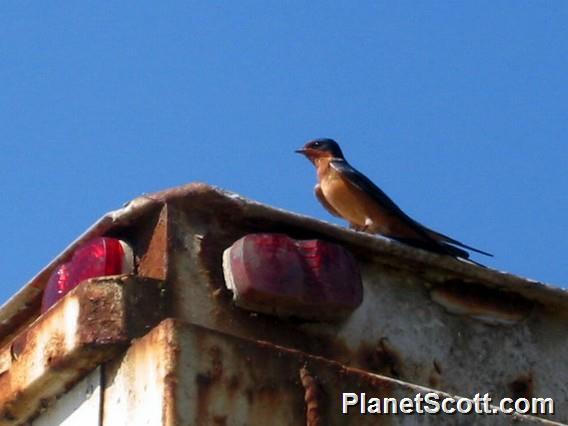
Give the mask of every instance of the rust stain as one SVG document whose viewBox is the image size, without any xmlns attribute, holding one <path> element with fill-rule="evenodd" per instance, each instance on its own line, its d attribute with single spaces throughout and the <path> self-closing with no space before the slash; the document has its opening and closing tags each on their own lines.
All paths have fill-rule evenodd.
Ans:
<svg viewBox="0 0 568 426">
<path fill-rule="evenodd" d="M 248 388 L 245 390 L 245 394 L 248 404 L 251 405 L 253 404 L 255 400 L 255 396 L 254 389 L 250 388 Z"/>
<path fill-rule="evenodd" d="M 135 282 L 129 282 L 125 284 L 131 287 L 126 293 L 124 305 L 128 307 L 126 310 L 126 316 L 127 328 L 133 336 L 140 336 L 145 334 L 152 327 L 156 325 L 168 315 L 168 310 L 171 294 L 166 283 L 160 280 L 139 277 Z"/>
<path fill-rule="evenodd" d="M 81 302 L 79 338 L 83 341 L 99 345 L 106 344 L 113 344 L 126 341 L 130 338 L 143 335 L 154 325 L 164 318 L 166 311 L 167 296 L 163 289 L 163 282 L 153 279 L 128 276 L 119 276 L 110 278 L 98 278 L 87 281 L 73 290 Z"/>
<path fill-rule="evenodd" d="M 227 389 L 229 393 L 230 396 L 234 396 L 240 387 L 240 380 L 238 376 L 236 375 L 231 375 L 227 382 Z"/>
<path fill-rule="evenodd" d="M 210 374 L 206 373 L 197 373 L 195 377 L 195 381 L 197 386 L 197 409 L 195 414 L 195 418 L 196 424 L 207 424 L 209 417 L 208 407 L 210 406 L 211 395 L 212 391 L 211 387 L 213 383 L 213 379 L 211 378 Z"/>
<path fill-rule="evenodd" d="M 388 380 L 388 379 L 382 376 L 377 375 L 372 377 L 369 381 L 372 386 L 383 391 L 387 395 L 389 391 L 390 393 L 394 387 L 393 383 Z M 347 368 L 345 374 L 347 377 L 349 372 Z"/>
<path fill-rule="evenodd" d="M 147 279 L 134 279 L 130 277 L 113 277 L 90 280 L 81 284 L 30 326 L 19 334 L 7 349 L 12 361 L 9 369 L 0 375 L 0 416 L 5 419 L 14 418 L 16 422 L 22 423 L 37 415 L 58 395 L 68 390 L 87 373 L 121 349 L 135 336 L 127 325 L 125 311 L 129 311 L 133 316 L 137 315 L 137 305 L 129 305 L 130 294 L 136 294 L 136 298 L 148 305 L 155 301 L 156 281 Z M 138 322 L 142 324 L 153 317 L 139 317 Z"/>
<path fill-rule="evenodd" d="M 433 360 L 433 367 L 432 369 L 428 380 L 430 387 L 435 388 L 439 388 L 441 382 L 442 374 L 442 370 L 441 365 L 437 360 Z"/>
<path fill-rule="evenodd" d="M 209 374 L 213 380 L 219 380 L 223 375 L 223 352 L 219 346 L 214 345 L 209 348 L 208 353 L 211 360 L 211 369 L 209 370 Z"/>
<path fill-rule="evenodd" d="M 322 394 L 319 383 L 317 382 L 315 378 L 310 372 L 306 366 L 303 366 L 300 370 L 300 378 L 302 385 L 304 388 L 304 399 L 306 406 L 306 426 L 323 426 L 325 423 L 323 418 L 324 412 L 322 408 Z"/>
<path fill-rule="evenodd" d="M 60 332 L 55 331 L 50 337 L 46 345 L 42 349 L 44 353 L 44 367 L 53 369 L 54 370 L 59 370 L 63 369 L 67 367 L 67 363 L 65 359 L 65 339 L 64 335 Z"/>
<path fill-rule="evenodd" d="M 224 417 L 236 424 L 262 424 L 277 413 L 286 413 L 288 424 L 306 424 L 310 426 L 326 426 L 341 409 L 341 401 L 336 396 L 343 392 L 366 392 L 378 397 L 390 396 L 396 384 L 386 378 L 369 374 L 362 370 L 348 368 L 336 362 L 266 342 L 257 342 L 193 325 L 182 325 L 190 334 L 181 334 L 189 337 L 188 346 L 191 350 L 193 386 L 196 392 L 195 411 L 191 414 L 194 424 L 214 424 L 215 416 Z M 236 403 L 245 405 L 236 419 L 231 417 Z M 224 362 L 222 374 L 217 366 L 220 362 Z M 240 388 L 236 394 L 232 386 Z"/>
<path fill-rule="evenodd" d="M 0 322 L 0 347 L 4 345 L 20 333 L 39 316 L 41 301 L 41 293 L 38 293 L 37 295 L 26 303 L 13 315 L 7 320 Z M 44 281 L 46 282 L 48 277 L 47 275 Z"/>
<path fill-rule="evenodd" d="M 489 319 L 493 318 L 497 321 L 513 322 L 517 322 L 529 316 L 535 303 L 518 294 L 490 288 L 480 283 L 465 282 L 460 280 L 450 280 L 443 284 L 432 289 L 431 294 L 432 299 L 443 306 L 449 311 L 453 313 Z"/>
<path fill-rule="evenodd" d="M 514 399 L 524 398 L 531 399 L 534 395 L 534 381 L 532 373 L 528 373 L 517 378 L 509 383 L 508 387 L 511 393 L 511 397 Z"/>
<path fill-rule="evenodd" d="M 372 372 L 396 378 L 401 378 L 403 367 L 402 357 L 398 351 L 391 345 L 388 338 L 382 337 L 374 347 L 366 343 L 362 343 L 357 351 L 358 364 L 363 368 Z"/>
<path fill-rule="evenodd" d="M 195 424 L 210 424 L 212 420 L 210 413 L 211 403 L 214 397 L 215 393 L 214 387 L 216 378 L 212 372 L 213 369 L 211 359 L 215 357 L 215 353 L 211 353 L 210 348 L 207 347 L 205 339 L 199 334 L 195 340 L 193 349 L 198 356 L 205 355 L 207 358 L 207 365 L 205 368 L 199 367 L 199 360 L 195 366 L 195 374 L 194 378 L 196 387 L 197 395 L 196 407 L 194 421 Z"/>
<path fill-rule="evenodd" d="M 27 337 L 28 333 L 25 330 L 19 334 L 12 342 L 10 346 L 10 352 L 12 360 L 13 361 L 17 360 L 22 352 L 24 351 L 27 343 Z"/>
<path fill-rule="evenodd" d="M 16 420 L 16 416 L 11 412 L 9 408 L 4 407 L 0 412 L 0 418 L 7 421 L 12 421 Z"/>
<path fill-rule="evenodd" d="M 197 350 L 201 351 L 205 351 L 209 359 L 209 366 L 207 370 L 196 374 L 195 379 L 197 386 L 197 401 L 196 424 L 207 424 L 214 420 L 210 414 L 209 409 L 213 395 L 213 386 L 223 378 L 223 354 L 222 350 L 219 346 L 213 345 L 207 348 L 203 342 L 199 342 Z"/>
<path fill-rule="evenodd" d="M 80 331 L 81 340 L 100 344 L 111 343 L 117 339 L 123 342 L 127 337 L 125 334 L 125 322 L 123 301 L 118 287 L 110 285 L 109 281 L 105 279 L 94 279 L 82 284 L 75 289 L 75 295 L 83 301 L 79 315 Z"/>
<path fill-rule="evenodd" d="M 227 423 L 227 416 L 221 416 L 215 415 L 217 416 L 213 416 L 213 425 L 216 426 L 225 426 Z"/>
<path fill-rule="evenodd" d="M 166 204 L 162 209 L 158 217 L 150 223 L 145 223 L 143 227 L 139 227 L 140 231 L 137 236 L 138 243 L 137 248 L 141 254 L 138 266 L 138 275 L 161 280 L 166 280 L 168 261 L 168 237 L 169 233 L 168 208 Z"/>
</svg>

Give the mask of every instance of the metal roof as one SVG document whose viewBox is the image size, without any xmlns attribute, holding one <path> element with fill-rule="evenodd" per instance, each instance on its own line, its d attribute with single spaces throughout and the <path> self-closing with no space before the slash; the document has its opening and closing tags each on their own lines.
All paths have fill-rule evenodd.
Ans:
<svg viewBox="0 0 568 426">
<path fill-rule="evenodd" d="M 454 279 L 471 284 L 482 283 L 484 287 L 488 287 L 519 295 L 527 299 L 561 310 L 568 308 L 568 291 L 544 283 L 488 268 L 479 267 L 460 260 L 427 252 L 378 236 L 358 232 L 330 223 L 263 204 L 224 190 L 202 183 L 191 183 L 186 185 L 150 194 L 142 195 L 127 203 L 122 208 L 109 212 L 103 216 L 58 255 L 4 304 L 0 309 L 0 342 L 12 334 L 38 310 L 42 291 L 50 274 L 57 265 L 66 261 L 77 246 L 94 237 L 112 233 L 114 229 L 126 226 L 133 223 L 142 216 L 157 211 L 167 203 L 182 203 L 189 206 L 198 204 L 202 210 L 208 208 L 213 212 L 231 211 L 245 220 L 259 219 L 268 223 L 278 223 L 304 229 L 314 235 L 324 237 L 341 243 L 359 252 L 363 251 L 369 256 L 374 256 L 381 262 L 429 276 L 443 275 L 446 282 Z"/>
</svg>

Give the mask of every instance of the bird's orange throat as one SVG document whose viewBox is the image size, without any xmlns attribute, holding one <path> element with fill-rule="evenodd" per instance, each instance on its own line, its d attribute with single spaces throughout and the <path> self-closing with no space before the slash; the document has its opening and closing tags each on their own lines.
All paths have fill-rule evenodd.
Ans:
<svg viewBox="0 0 568 426">
<path fill-rule="evenodd" d="M 303 153 L 317 168 L 317 163 L 322 159 L 327 159 L 327 161 L 331 160 L 332 156 L 331 153 L 308 148 L 303 151 Z"/>
<path fill-rule="evenodd" d="M 326 177 L 326 176 L 331 170 L 330 166 L 330 162 L 333 158 L 330 156 L 319 156 L 314 158 L 310 158 L 310 159 L 314 164 L 316 168 L 318 177 L 320 180 Z"/>
</svg>

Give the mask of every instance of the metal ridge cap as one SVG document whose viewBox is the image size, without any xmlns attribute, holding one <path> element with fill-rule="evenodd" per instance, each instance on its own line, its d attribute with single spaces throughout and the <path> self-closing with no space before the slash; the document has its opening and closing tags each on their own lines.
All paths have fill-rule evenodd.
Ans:
<svg viewBox="0 0 568 426">
<path fill-rule="evenodd" d="M 535 301 L 549 305 L 568 307 L 568 291 L 556 286 L 495 269 L 480 267 L 462 260 L 421 250 L 378 235 L 374 235 L 356 231 L 305 215 L 261 203 L 236 193 L 203 183 L 193 183 L 152 194 L 150 196 L 163 202 L 187 199 L 197 197 L 206 203 L 211 201 L 228 203 L 238 206 L 244 218 L 263 218 L 301 228 L 308 229 L 313 232 L 358 249 L 367 251 L 378 257 L 384 256 L 384 262 L 398 268 L 416 272 L 418 267 L 422 275 L 427 272 L 426 276 L 442 275 L 454 280 L 458 279 L 473 284 L 480 284 L 500 290 L 515 293 Z"/>
<path fill-rule="evenodd" d="M 484 268 L 446 256 L 439 255 L 402 244 L 384 237 L 355 231 L 318 219 L 261 203 L 232 192 L 200 182 L 196 182 L 140 196 L 125 204 L 122 208 L 108 212 L 69 245 L 6 302 L 0 308 L 0 328 L 21 311 L 27 309 L 43 290 L 43 286 L 49 275 L 58 264 L 67 260 L 76 247 L 91 238 L 102 235 L 114 227 L 127 224 L 149 211 L 165 204 L 194 199 L 203 203 L 230 204 L 237 207 L 244 218 L 262 218 L 309 230 L 314 234 L 318 234 L 360 250 L 364 250 L 377 257 L 384 256 L 384 263 L 414 272 L 418 266 L 422 275 L 426 271 L 432 275 L 439 274 L 472 283 L 480 283 L 506 291 L 517 293 L 527 298 L 546 304 L 568 306 L 568 291 L 548 284 L 489 268 Z"/>
<path fill-rule="evenodd" d="M 238 202 L 245 217 L 262 217 L 301 228 L 307 228 L 315 233 L 323 235 L 341 243 L 367 251 L 376 256 L 385 256 L 383 262 L 402 269 L 416 272 L 416 268 L 420 267 L 420 273 L 424 274 L 425 269 L 431 275 L 441 274 L 473 284 L 480 283 L 500 290 L 517 293 L 532 300 L 547 304 L 559 305 L 568 307 L 568 290 L 540 281 L 519 276 L 509 272 L 493 269 L 489 267 L 481 267 L 466 261 L 421 250 L 381 236 L 356 231 L 334 224 L 308 216 L 273 207 L 215 187 L 208 186 L 206 190 L 216 193 L 220 196 Z"/>
</svg>

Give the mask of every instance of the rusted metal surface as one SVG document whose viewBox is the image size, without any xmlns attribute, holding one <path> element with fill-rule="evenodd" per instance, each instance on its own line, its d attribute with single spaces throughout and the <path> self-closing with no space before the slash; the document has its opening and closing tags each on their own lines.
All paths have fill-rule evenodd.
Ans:
<svg viewBox="0 0 568 426">
<path fill-rule="evenodd" d="M 267 232 L 282 232 L 294 238 L 313 238 L 313 231 L 294 227 L 282 222 L 256 222 L 239 218 L 239 213 L 207 203 L 208 211 L 201 210 L 199 202 L 188 208 L 182 200 L 169 207 L 169 223 L 172 228 L 168 282 L 172 289 L 173 315 L 185 321 L 239 336 L 268 341 L 338 361 L 351 366 L 401 379 L 421 386 L 433 386 L 452 394 L 469 395 L 488 392 L 497 397 L 513 396 L 510 383 L 530 372 L 533 376 L 534 396 L 551 397 L 558 401 L 568 401 L 568 382 L 560 372 L 566 371 L 563 353 L 568 353 L 568 310 L 561 311 L 557 303 L 545 305 L 542 298 L 537 301 L 522 292 L 514 292 L 506 285 L 499 286 L 487 281 L 468 281 L 469 274 L 462 275 L 432 266 L 405 263 L 403 258 L 394 263 L 388 255 L 382 256 L 370 249 L 366 251 L 355 245 L 345 245 L 355 254 L 362 273 L 365 296 L 362 305 L 345 321 L 333 324 L 293 320 L 283 321 L 260 314 L 250 314 L 233 306 L 230 293 L 225 290 L 221 262 L 223 251 L 246 233 L 259 231 L 256 226 Z M 445 290 L 469 310 L 455 315 L 431 296 L 432 291 L 440 293 Z M 492 279 L 502 278 L 500 274 L 469 265 L 462 265 L 480 275 L 492 275 Z M 554 419 L 568 421 L 568 404 L 560 404 Z M 475 304 L 486 307 L 481 316 L 480 308 L 474 310 Z M 439 259 L 443 262 L 462 264 L 451 259 Z M 225 212 L 221 215 L 210 215 L 211 210 Z"/>
<path fill-rule="evenodd" d="M 453 280 L 432 289 L 430 293 L 432 300 L 438 303 L 452 313 L 463 315 L 492 324 L 512 325 L 528 318 L 531 313 L 535 303 L 517 294 L 488 288 L 479 283 L 470 283 Z"/>
<path fill-rule="evenodd" d="M 27 287 L 14 297 L 5 305 L 6 309 L 0 309 L 0 348 L 4 347 L 6 342 L 10 341 L 11 339 L 35 320 L 39 314 L 41 302 L 41 297 L 42 293 L 37 291 L 35 287 Z M 0 368 L 3 367 L 0 360 Z"/>
<path fill-rule="evenodd" d="M 10 298 L 0 309 L 0 347 L 16 333 L 37 318 L 41 301 L 41 295 L 44 287 L 54 269 L 59 265 L 69 260 L 75 249 L 85 242 L 95 237 L 108 235 L 113 236 L 123 236 L 126 230 L 137 226 L 158 214 L 163 206 L 162 202 L 146 196 L 142 196 L 127 204 L 124 208 L 110 212 L 105 215 L 74 241 L 35 276 L 17 293 Z M 138 243 L 128 238 L 129 242 Z"/>
<path fill-rule="evenodd" d="M 177 426 L 182 424 L 176 422 L 176 391 L 179 381 L 179 367 L 177 359 L 179 354 L 179 344 L 177 332 L 172 321 L 166 321 L 156 327 L 143 337 L 134 341 L 128 350 L 123 356 L 111 361 L 105 365 L 104 411 L 102 425 L 109 426 L 128 425 Z"/>
<path fill-rule="evenodd" d="M 347 367 L 335 362 L 265 342 L 256 342 L 168 319 L 132 345 L 124 356 L 108 368 L 107 383 L 105 393 L 103 425 L 143 424 L 188 426 L 217 425 L 279 426 L 284 425 L 415 425 L 509 425 L 513 422 L 530 425 L 551 424 L 542 420 L 527 416 L 496 416 L 386 415 L 361 415 L 358 408 L 349 410 L 347 414 L 342 414 L 342 392 L 364 393 L 369 397 L 413 398 L 418 393 L 426 393 L 432 390 Z M 450 395 L 437 393 L 443 397 Z"/>
<path fill-rule="evenodd" d="M 167 206 L 163 206 L 160 213 L 155 220 L 153 217 L 146 221 L 140 221 L 134 224 L 128 232 L 137 243 L 136 251 L 139 255 L 139 259 L 137 271 L 138 275 L 161 280 L 165 280 L 167 274 L 168 258 L 168 239 Z"/>
<path fill-rule="evenodd" d="M 101 368 L 99 367 L 93 371 L 62 396 L 51 406 L 41 413 L 41 415 L 32 421 L 30 426 L 101 426 L 102 389 L 101 382 Z"/>
<path fill-rule="evenodd" d="M 77 246 L 93 237 L 107 235 L 141 235 L 144 228 L 150 231 L 164 205 L 176 205 L 184 209 L 195 207 L 212 216 L 211 221 L 218 223 L 240 223 L 241 236 L 252 231 L 289 231 L 292 236 L 327 238 L 353 248 L 367 256 L 379 256 L 382 262 L 399 268 L 437 277 L 441 272 L 448 280 L 457 279 L 469 282 L 478 282 L 490 287 L 495 287 L 521 295 L 530 300 L 563 309 L 568 308 L 568 292 L 536 281 L 521 278 L 507 273 L 481 268 L 449 258 L 421 251 L 383 238 L 357 232 L 305 216 L 270 207 L 202 183 L 194 183 L 183 186 L 138 197 L 121 209 L 109 212 L 78 238 L 33 278 L 0 309 L 0 341 L 15 332 L 17 328 L 36 315 L 43 286 L 54 268 L 67 260 Z M 140 247 L 147 247 L 147 243 L 142 243 Z"/>
<path fill-rule="evenodd" d="M 304 400 L 306 404 L 306 426 L 322 426 L 326 424 L 325 420 L 323 417 L 323 407 L 325 403 L 323 400 L 323 393 L 317 380 L 310 372 L 306 366 L 303 366 L 300 370 L 300 379 L 305 391 Z"/>
<path fill-rule="evenodd" d="M 343 364 L 425 386 L 433 386 L 452 394 L 468 395 L 489 392 L 495 397 L 520 395 L 524 393 L 568 401 L 568 385 L 564 355 L 568 350 L 568 292 L 544 284 L 412 248 L 380 237 L 359 233 L 310 218 L 275 209 L 202 184 L 193 184 L 138 198 L 124 208 L 106 215 L 51 263 L 0 309 L 0 367 L 20 362 L 21 346 L 7 344 L 37 316 L 41 291 L 51 270 L 66 259 L 78 244 L 95 236 L 107 235 L 123 238 L 133 245 L 140 274 L 165 280 L 168 292 L 163 294 L 169 316 L 237 336 L 266 341 L 337 361 Z M 354 254 L 361 270 L 365 295 L 362 305 L 345 321 L 333 324 L 279 319 L 244 311 L 233 306 L 229 292 L 225 290 L 221 263 L 223 251 L 244 235 L 257 232 L 284 233 L 295 239 L 317 238 L 340 244 Z M 203 390 L 212 388 L 217 369 L 197 380 Z M 558 403 L 556 420 L 568 421 L 568 404 Z M 295 394 L 291 405 L 305 414 L 305 401 Z M 228 421 L 221 416 L 208 418 L 221 424 Z M 309 372 L 320 382 L 318 372 L 308 365 Z M 290 374 L 297 378 L 299 366 Z"/>
<path fill-rule="evenodd" d="M 143 334 L 161 319 L 160 282 L 152 280 L 135 279 L 126 275 L 86 281 L 72 291 L 26 329 L 20 332 L 4 351 L 9 350 L 11 361 L 7 369 L 0 374 L 0 425 L 19 424 L 41 412 L 60 394 L 87 373 L 125 347 L 132 337 Z"/>
</svg>

